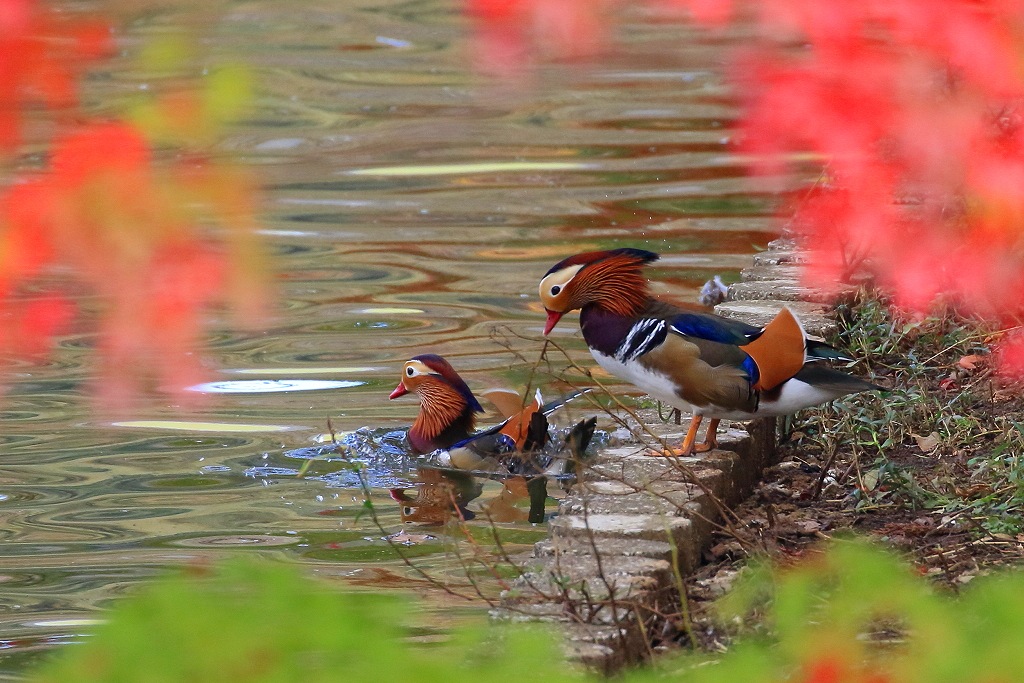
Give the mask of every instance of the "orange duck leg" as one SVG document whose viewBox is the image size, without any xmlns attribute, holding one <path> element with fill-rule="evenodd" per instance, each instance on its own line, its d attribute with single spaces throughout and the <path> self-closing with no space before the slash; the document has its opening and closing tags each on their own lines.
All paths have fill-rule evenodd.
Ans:
<svg viewBox="0 0 1024 683">
<path fill-rule="evenodd" d="M 693 415 L 686 435 L 680 447 L 661 450 L 651 451 L 648 455 L 666 457 L 673 457 L 690 456 L 697 453 L 710 451 L 718 447 L 717 436 L 717 429 L 720 421 L 717 417 L 709 420 L 703 443 L 695 443 L 698 431 L 703 419 L 702 415 Z"/>
</svg>

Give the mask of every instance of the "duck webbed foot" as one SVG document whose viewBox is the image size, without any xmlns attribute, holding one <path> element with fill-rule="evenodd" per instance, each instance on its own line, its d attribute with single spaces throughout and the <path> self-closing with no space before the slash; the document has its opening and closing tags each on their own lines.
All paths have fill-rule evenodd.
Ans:
<svg viewBox="0 0 1024 683">
<path fill-rule="evenodd" d="M 695 453 L 701 453 L 711 451 L 718 447 L 717 430 L 720 420 L 716 418 L 710 419 L 703 443 L 696 443 L 696 438 L 703 416 L 699 415 L 693 415 L 686 435 L 680 447 L 649 451 L 648 455 L 663 457 L 680 457 L 691 456 Z"/>
<path fill-rule="evenodd" d="M 705 452 L 713 450 L 718 447 L 717 434 L 717 429 L 721 420 L 714 418 L 709 421 L 708 425 L 703 443 L 697 444 L 693 447 L 695 452 Z"/>
</svg>

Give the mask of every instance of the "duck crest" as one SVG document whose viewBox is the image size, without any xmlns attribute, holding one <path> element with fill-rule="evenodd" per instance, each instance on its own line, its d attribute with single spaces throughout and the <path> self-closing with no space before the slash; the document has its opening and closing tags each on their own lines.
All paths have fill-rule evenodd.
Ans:
<svg viewBox="0 0 1024 683">
<path fill-rule="evenodd" d="M 410 359 L 424 364 L 432 371 L 444 379 L 449 386 L 461 395 L 468 407 L 474 412 L 484 413 L 484 411 L 469 387 L 446 359 L 436 354 L 421 354 Z"/>
<path fill-rule="evenodd" d="M 547 275 L 567 267 L 577 265 L 585 265 L 609 258 L 620 257 L 636 262 L 637 267 L 656 261 L 661 257 L 653 252 L 632 248 L 620 248 L 620 249 L 586 252 L 573 255 L 562 260 L 548 270 Z"/>
<path fill-rule="evenodd" d="M 648 283 L 642 272 L 643 266 L 658 259 L 658 254 L 637 249 L 617 249 L 608 251 L 580 254 L 563 261 L 563 267 L 582 262 L 584 266 L 576 277 L 574 283 L 583 305 L 594 305 L 616 315 L 627 317 L 639 314 L 646 306 L 650 299 Z M 574 263 L 567 263 L 575 259 L 582 259 Z"/>
</svg>

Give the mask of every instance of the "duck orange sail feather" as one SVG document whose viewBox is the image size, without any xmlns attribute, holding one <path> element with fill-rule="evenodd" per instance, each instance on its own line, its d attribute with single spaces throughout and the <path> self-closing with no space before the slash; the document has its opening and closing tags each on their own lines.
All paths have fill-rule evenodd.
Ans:
<svg viewBox="0 0 1024 683">
<path fill-rule="evenodd" d="M 783 308 L 763 329 L 762 335 L 741 347 L 751 358 L 757 367 L 759 376 L 753 388 L 760 391 L 770 390 L 790 379 L 800 371 L 806 361 L 805 332 L 793 313 L 787 308 Z"/>
</svg>

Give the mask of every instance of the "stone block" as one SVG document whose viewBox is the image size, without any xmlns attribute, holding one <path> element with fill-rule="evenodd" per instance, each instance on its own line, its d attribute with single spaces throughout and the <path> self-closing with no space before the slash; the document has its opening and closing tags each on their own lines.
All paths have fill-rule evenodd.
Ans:
<svg viewBox="0 0 1024 683">
<path fill-rule="evenodd" d="M 777 240 L 769 243 L 767 250 L 752 255 L 752 263 L 754 267 L 796 264 L 802 264 L 808 261 L 807 253 L 797 248 L 795 243 L 788 240 Z"/>
<path fill-rule="evenodd" d="M 753 282 L 769 280 L 789 280 L 795 284 L 800 282 L 803 270 L 799 265 L 787 265 L 778 264 L 774 265 L 768 265 L 756 266 L 743 270 L 741 274 L 741 282 Z"/>
<path fill-rule="evenodd" d="M 722 474 L 720 464 L 726 456 L 724 451 L 714 451 L 689 457 L 670 458 L 666 457 L 655 457 L 639 454 L 634 449 L 629 455 L 599 456 L 581 480 L 587 482 L 595 478 L 621 483 L 635 490 L 643 490 L 651 487 L 666 486 L 682 483 L 691 483 L 698 481 L 713 491 L 721 485 Z"/>
<path fill-rule="evenodd" d="M 826 308 L 825 304 L 800 301 L 787 302 L 783 301 L 766 301 L 728 301 L 718 305 L 715 310 L 717 314 L 727 318 L 737 319 L 752 325 L 763 326 L 773 319 L 783 306 L 788 306 L 798 317 L 807 333 L 814 336 L 823 337 L 835 331 L 835 323 L 824 316 Z"/>
<path fill-rule="evenodd" d="M 586 515 L 560 515 L 550 522 L 550 532 L 553 538 L 563 538 L 567 537 L 584 540 L 592 540 L 598 545 L 610 537 L 625 540 L 658 541 L 666 542 L 678 549 L 680 569 L 689 571 L 696 566 L 701 547 L 706 539 L 696 538 L 693 521 L 685 517 L 670 517 L 663 515 L 590 514 Z"/>
<path fill-rule="evenodd" d="M 834 293 L 805 287 L 793 280 L 761 280 L 735 283 L 729 287 L 729 301 L 772 301 L 783 302 L 792 308 L 804 302 L 809 302 L 826 304 L 835 299 Z"/>
<path fill-rule="evenodd" d="M 707 496 L 699 487 L 689 483 L 667 482 L 655 485 L 646 490 L 637 490 L 618 482 L 609 482 L 617 485 L 616 489 L 625 489 L 609 493 L 601 493 L 582 487 L 562 502 L 559 509 L 563 514 L 608 513 L 681 515 L 686 504 L 701 500 L 706 500 Z"/>
<path fill-rule="evenodd" d="M 608 557 L 647 558 L 671 561 L 672 553 L 672 546 L 664 541 L 650 541 L 631 539 L 610 538 L 603 538 L 597 548 L 603 558 Z M 569 536 L 557 537 L 538 542 L 534 547 L 534 554 L 539 559 L 557 555 L 594 555 L 595 545 L 586 538 L 576 538 Z"/>
<path fill-rule="evenodd" d="M 628 665 L 643 661 L 649 651 L 643 630 L 634 623 L 616 627 L 602 626 L 574 623 L 566 628 L 566 645 L 569 658 L 582 664 L 588 668 L 609 675 Z"/>
</svg>

